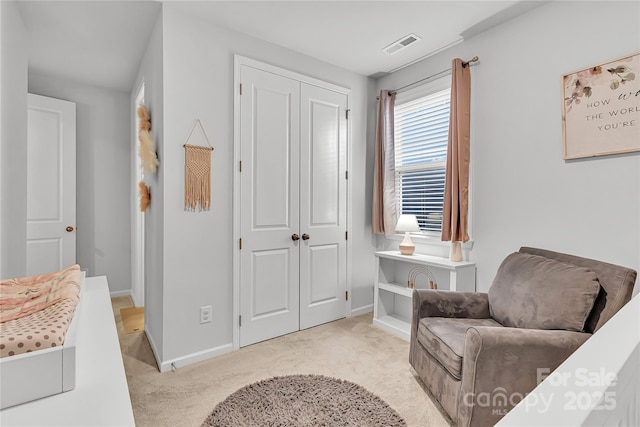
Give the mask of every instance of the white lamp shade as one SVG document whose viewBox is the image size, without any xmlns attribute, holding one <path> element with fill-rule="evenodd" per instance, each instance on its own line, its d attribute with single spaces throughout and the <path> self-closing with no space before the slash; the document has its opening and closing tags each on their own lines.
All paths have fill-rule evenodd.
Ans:
<svg viewBox="0 0 640 427">
<path fill-rule="evenodd" d="M 419 232 L 420 230 L 416 216 L 412 214 L 402 214 L 399 218 L 395 230 L 398 232 Z"/>
</svg>

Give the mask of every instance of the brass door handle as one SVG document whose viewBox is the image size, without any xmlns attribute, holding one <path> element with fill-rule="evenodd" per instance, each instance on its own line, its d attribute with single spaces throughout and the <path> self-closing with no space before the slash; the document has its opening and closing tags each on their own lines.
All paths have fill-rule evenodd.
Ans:
<svg viewBox="0 0 640 427">
<path fill-rule="evenodd" d="M 310 239 L 310 235 L 305 233 L 302 235 L 302 239 L 304 240 L 308 240 Z"/>
<path fill-rule="evenodd" d="M 292 234 L 291 239 L 294 241 L 298 241 L 300 238 L 298 234 Z"/>
<path fill-rule="evenodd" d="M 71 232 L 74 231 L 74 227 L 70 226 L 67 226 L 66 229 L 67 232 Z"/>
</svg>

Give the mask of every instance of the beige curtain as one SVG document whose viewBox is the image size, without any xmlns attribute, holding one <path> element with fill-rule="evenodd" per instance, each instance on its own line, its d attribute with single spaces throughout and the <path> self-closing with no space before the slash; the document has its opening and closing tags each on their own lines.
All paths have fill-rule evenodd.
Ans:
<svg viewBox="0 0 640 427">
<path fill-rule="evenodd" d="M 372 229 L 375 234 L 395 234 L 396 217 L 395 174 L 394 133 L 394 115 L 395 93 L 385 90 L 381 90 L 379 99 L 376 138 L 373 199 L 372 218 Z"/>
<path fill-rule="evenodd" d="M 464 242 L 469 240 L 467 227 L 468 223 L 468 198 L 470 151 L 470 71 L 468 65 L 464 66 L 461 59 L 457 58 L 453 60 L 452 71 L 451 104 L 447 160 L 442 231 L 441 241 Z"/>
</svg>

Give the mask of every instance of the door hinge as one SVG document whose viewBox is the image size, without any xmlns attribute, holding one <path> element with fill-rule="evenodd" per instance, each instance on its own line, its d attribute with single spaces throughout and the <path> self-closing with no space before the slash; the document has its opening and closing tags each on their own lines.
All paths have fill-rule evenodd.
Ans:
<svg viewBox="0 0 640 427">
<path fill-rule="evenodd" d="M 350 109 L 346 109 L 345 112 L 345 117 L 348 121 L 349 118 L 349 115 Z"/>
<path fill-rule="evenodd" d="M 242 325 L 242 317 L 240 314 L 239 319 L 239 327 L 243 326 Z"/>
<path fill-rule="evenodd" d="M 348 231 L 345 231 L 345 240 L 348 240 Z"/>
<path fill-rule="evenodd" d="M 239 161 L 239 172 L 242 172 L 242 161 Z"/>
<path fill-rule="evenodd" d="M 239 241 L 239 249 L 242 250 L 243 244 L 242 238 L 240 238 Z"/>
<path fill-rule="evenodd" d="M 240 85 L 239 90 L 241 96 L 242 94 L 242 92 L 243 86 L 241 82 Z"/>
<path fill-rule="evenodd" d="M 348 302 L 349 297 L 349 293 L 347 290 L 345 293 L 345 297 Z"/>
<path fill-rule="evenodd" d="M 348 171 L 345 171 L 345 179 L 348 180 Z"/>
</svg>

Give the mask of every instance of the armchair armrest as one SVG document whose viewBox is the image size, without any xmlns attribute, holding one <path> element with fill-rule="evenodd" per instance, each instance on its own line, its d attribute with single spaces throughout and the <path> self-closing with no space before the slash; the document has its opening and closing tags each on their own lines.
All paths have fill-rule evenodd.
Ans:
<svg viewBox="0 0 640 427">
<path fill-rule="evenodd" d="M 471 318 L 481 319 L 490 317 L 488 298 L 488 294 L 484 293 L 447 291 L 443 290 L 421 290 L 415 289 L 412 295 L 413 313 L 412 311 L 410 346 L 410 361 L 415 350 L 418 326 L 421 318 L 428 317 Z"/>
<path fill-rule="evenodd" d="M 458 409 L 458 420 L 469 420 L 468 425 L 492 425 L 537 386 L 542 379 L 555 369 L 590 337 L 589 333 L 558 330 L 540 330 L 513 328 L 487 327 L 472 327 L 467 330 L 465 338 L 462 381 L 460 393 L 461 399 Z"/>
<path fill-rule="evenodd" d="M 412 299 L 413 303 L 413 319 L 418 319 L 426 317 L 472 318 L 480 319 L 490 317 L 488 297 L 486 293 L 448 291 L 442 290 L 419 290 L 417 289 L 413 291 Z"/>
</svg>

